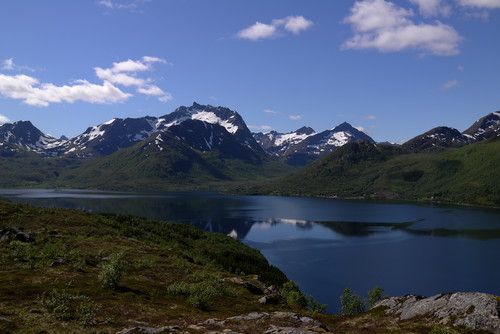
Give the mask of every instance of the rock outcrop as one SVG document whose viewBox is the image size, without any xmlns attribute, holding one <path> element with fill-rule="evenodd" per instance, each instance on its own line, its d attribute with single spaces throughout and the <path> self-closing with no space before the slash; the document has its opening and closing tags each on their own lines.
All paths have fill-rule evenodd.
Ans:
<svg viewBox="0 0 500 334">
<path fill-rule="evenodd" d="M 35 239 L 34 235 L 29 233 L 23 232 L 23 228 L 17 227 L 7 227 L 0 230 L 0 242 L 10 242 L 15 240 L 23 242 L 35 243 Z"/>
<path fill-rule="evenodd" d="M 182 327 L 174 326 L 156 328 L 142 327 L 136 327 L 125 329 L 115 334 L 134 334 L 145 333 L 149 334 L 166 333 L 183 333 L 187 331 L 190 333 L 233 334 L 248 333 L 287 334 L 314 334 L 319 332 L 324 333 L 330 333 L 328 329 L 317 321 L 312 318 L 297 313 L 289 312 L 254 312 L 224 319 L 209 319 L 201 323 L 191 325 Z"/>
<path fill-rule="evenodd" d="M 408 295 L 401 297 L 392 297 L 381 301 L 374 305 L 374 307 L 386 307 L 385 313 L 398 315 L 400 320 L 405 320 L 417 317 L 425 317 L 445 325 L 462 326 L 472 329 L 485 329 L 496 333 L 500 333 L 500 297 L 496 297 L 485 293 L 467 292 L 441 294 L 430 297 L 426 297 L 413 295 Z"/>
</svg>

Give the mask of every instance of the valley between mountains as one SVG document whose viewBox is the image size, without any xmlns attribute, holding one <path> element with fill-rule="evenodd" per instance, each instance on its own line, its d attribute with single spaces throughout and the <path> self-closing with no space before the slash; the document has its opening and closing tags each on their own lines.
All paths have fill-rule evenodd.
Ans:
<svg viewBox="0 0 500 334">
<path fill-rule="evenodd" d="M 449 202 L 500 207 L 500 112 L 493 112 L 478 120 L 463 132 L 444 126 L 439 126 L 400 145 L 377 143 L 369 136 L 346 123 L 318 133 L 306 126 L 290 133 L 252 133 L 238 113 L 228 108 L 194 103 L 190 107 L 182 106 L 161 117 L 119 118 L 91 127 L 75 138 L 55 138 L 40 131 L 29 120 L 0 125 L 0 187 L 46 187 L 119 190 L 221 190 L 244 193 L 353 198 L 382 198 Z"/>
</svg>

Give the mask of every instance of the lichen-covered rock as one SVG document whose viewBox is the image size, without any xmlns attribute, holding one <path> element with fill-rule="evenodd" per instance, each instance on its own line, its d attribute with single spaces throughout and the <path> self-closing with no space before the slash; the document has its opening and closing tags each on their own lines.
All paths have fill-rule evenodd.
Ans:
<svg viewBox="0 0 500 334">
<path fill-rule="evenodd" d="M 170 326 L 166 327 L 157 328 L 145 327 L 136 327 L 124 329 L 116 333 L 117 334 L 154 334 L 169 333 L 176 332 L 181 329 L 179 326 Z"/>
<path fill-rule="evenodd" d="M 461 325 L 471 329 L 484 329 L 489 330 L 495 333 L 500 333 L 500 298 L 483 293 L 467 292 L 441 294 L 430 297 L 425 297 L 412 295 L 408 295 L 401 297 L 394 297 L 383 300 L 375 304 L 374 307 L 384 306 L 387 307 L 386 314 L 398 314 L 400 320 L 407 320 L 418 316 L 422 316 L 437 320 L 437 322 L 456 326 Z"/>
<path fill-rule="evenodd" d="M 29 233 L 23 232 L 23 229 L 19 227 L 7 227 L 1 230 L 0 231 L 0 242 L 9 242 L 15 240 L 22 241 L 20 242 L 25 242 L 34 243 L 35 241 L 34 235 Z"/>
<path fill-rule="evenodd" d="M 315 334 L 319 333 L 317 331 L 303 328 L 285 327 L 281 327 L 272 325 L 269 329 L 264 332 L 264 334 Z"/>
</svg>

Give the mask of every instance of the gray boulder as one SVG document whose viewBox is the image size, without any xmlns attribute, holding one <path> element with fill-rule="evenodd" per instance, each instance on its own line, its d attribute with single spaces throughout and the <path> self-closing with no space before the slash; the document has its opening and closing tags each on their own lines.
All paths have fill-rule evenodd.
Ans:
<svg viewBox="0 0 500 334">
<path fill-rule="evenodd" d="M 500 298 L 483 293 L 467 292 L 441 294 L 430 297 L 425 297 L 412 295 L 408 295 L 401 297 L 392 297 L 381 301 L 375 304 L 374 307 L 387 306 L 386 313 L 399 315 L 399 320 L 405 320 L 420 316 L 433 319 L 442 324 L 457 326 L 462 325 L 471 329 L 485 329 L 500 334 Z"/>
</svg>

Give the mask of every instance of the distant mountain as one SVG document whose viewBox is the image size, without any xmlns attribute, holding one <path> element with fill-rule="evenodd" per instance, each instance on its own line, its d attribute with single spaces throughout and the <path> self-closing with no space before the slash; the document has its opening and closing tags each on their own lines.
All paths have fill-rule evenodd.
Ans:
<svg viewBox="0 0 500 334">
<path fill-rule="evenodd" d="M 287 154 L 290 148 L 306 139 L 306 138 L 317 133 L 312 128 L 308 127 L 303 127 L 295 131 L 284 134 L 273 131 L 266 133 L 254 133 L 253 135 L 256 140 L 263 149 L 268 153 L 279 157 Z"/>
<path fill-rule="evenodd" d="M 498 112 L 491 113 L 484 117 L 478 120 L 469 128 L 463 132 L 464 135 L 471 136 L 476 141 L 488 139 L 496 136 L 500 135 L 500 111 L 496 111 Z"/>
<path fill-rule="evenodd" d="M 29 121 L 20 121 L 13 123 L 6 123 L 0 126 L 0 145 L 5 146 L 3 150 L 9 147 L 9 151 L 13 152 L 21 150 L 32 151 L 45 156 L 54 156 L 58 154 L 59 147 L 66 141 L 61 141 L 49 135 L 43 133 Z"/>
<path fill-rule="evenodd" d="M 283 134 L 275 132 L 254 134 L 254 137 L 268 153 L 280 157 L 284 157 L 288 164 L 296 166 L 304 166 L 320 157 L 324 156 L 349 142 L 360 140 L 374 141 L 371 137 L 353 127 L 348 123 L 344 122 L 336 127 L 319 133 L 314 132 L 312 128 L 303 127 L 294 132 Z"/>
<path fill-rule="evenodd" d="M 128 118 L 124 119 L 116 118 L 102 124 L 90 127 L 82 134 L 69 140 L 65 138 L 57 139 L 43 133 L 29 122 L 23 121 L 11 124 L 7 123 L 0 126 L 0 143 L 9 143 L 12 149 L 26 150 L 34 152 L 46 157 L 51 156 L 73 156 L 83 158 L 107 156 L 122 149 L 130 147 L 146 139 L 157 132 L 172 131 L 176 133 L 182 132 L 182 139 L 193 148 L 208 152 L 212 149 L 212 145 L 200 145 L 199 141 L 201 133 L 201 128 L 197 126 L 197 131 L 190 130 L 184 122 L 188 121 L 189 125 L 201 124 L 191 121 L 196 120 L 207 125 L 203 130 L 209 144 L 211 137 L 208 128 L 215 130 L 214 124 L 218 126 L 220 140 L 220 130 L 224 129 L 234 140 L 257 154 L 264 154 L 263 150 L 255 140 L 242 118 L 238 113 L 227 108 L 207 105 L 200 105 L 195 102 L 191 107 L 179 107 L 171 113 L 160 117 L 147 116 L 139 118 Z"/>
<path fill-rule="evenodd" d="M 224 107 L 216 107 L 209 105 L 201 105 L 194 102 L 191 107 L 182 106 L 178 108 L 171 113 L 167 115 L 160 117 L 160 121 L 165 128 L 181 123 L 187 120 L 197 120 L 212 124 L 217 124 L 225 128 L 229 133 L 233 135 L 236 140 L 243 145 L 257 152 L 264 152 L 260 146 L 255 140 L 243 119 L 237 112 Z"/>
<path fill-rule="evenodd" d="M 108 156 L 98 159 L 91 160 L 81 167 L 66 170 L 53 182 L 57 186 L 66 186 L 70 183 L 72 187 L 84 188 L 119 189 L 159 189 L 163 190 L 211 188 L 215 184 L 226 182 L 241 181 L 252 182 L 285 175 L 291 171 L 289 167 L 267 158 L 264 153 L 260 154 L 241 144 L 228 133 L 225 128 L 217 124 L 208 124 L 202 121 L 190 119 L 171 126 L 169 131 L 158 132 L 131 147 L 122 149 Z M 189 142 L 186 138 L 178 137 L 186 134 L 191 134 L 196 131 L 200 136 L 191 136 Z M 211 150 L 202 151 L 207 148 Z"/>
<path fill-rule="evenodd" d="M 462 147 L 474 141 L 474 137 L 465 135 L 453 128 L 441 126 L 433 129 L 404 143 L 402 147 L 410 150 L 416 152 L 440 149 L 454 147 Z"/>
<path fill-rule="evenodd" d="M 440 201 L 447 202 L 500 206 L 500 135 L 461 147 L 427 153 L 427 152 L 414 153 L 399 147 L 375 144 L 365 141 L 351 142 L 296 172 L 278 181 L 271 183 L 262 193 L 299 196 L 317 196 L 351 198 L 392 198 L 408 200 Z"/>
<path fill-rule="evenodd" d="M 487 115 L 478 120 L 470 127 L 461 133 L 456 129 L 443 126 L 437 127 L 421 135 L 415 137 L 401 146 L 414 152 L 432 151 L 441 150 L 448 148 L 455 148 L 460 147 L 484 140 L 500 135 L 500 112 L 495 112 Z"/>
<path fill-rule="evenodd" d="M 434 199 L 500 206 L 499 175 L 500 112 L 494 112 L 480 119 L 464 132 L 444 126 L 438 127 L 414 138 L 401 146 L 375 144 L 372 138 L 346 123 L 319 133 L 306 126 L 290 133 L 269 132 L 252 134 L 239 114 L 227 108 L 193 103 L 190 107 L 182 106 L 161 117 L 116 118 L 99 125 L 90 127 L 78 137 L 57 139 L 40 131 L 29 121 L 0 124 L 0 187 L 38 186 L 119 189 L 220 189 L 230 187 L 239 191 L 258 192 L 262 182 L 297 171 L 297 167 L 304 167 L 297 173 L 267 187 L 264 193 L 350 197 L 393 197 L 409 199 Z"/>
</svg>

